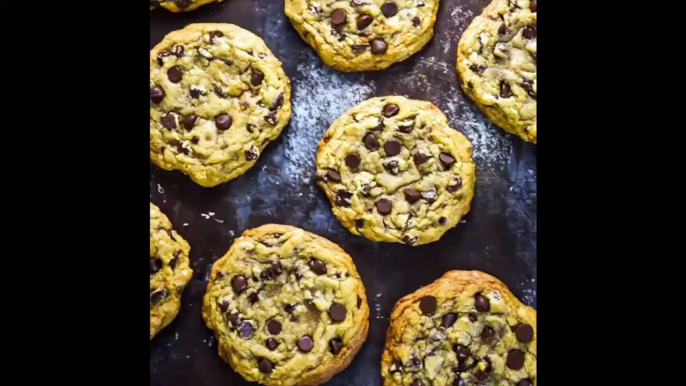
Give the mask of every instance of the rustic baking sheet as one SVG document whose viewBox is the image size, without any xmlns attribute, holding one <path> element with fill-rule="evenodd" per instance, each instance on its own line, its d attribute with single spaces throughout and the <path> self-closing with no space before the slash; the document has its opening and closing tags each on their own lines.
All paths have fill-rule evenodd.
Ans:
<svg viewBox="0 0 686 386">
<path fill-rule="evenodd" d="M 536 308 L 536 147 L 504 132 L 488 122 L 460 90 L 455 69 L 457 44 L 460 34 L 489 1 L 442 0 L 433 38 L 423 50 L 409 59 L 378 73 L 341 73 L 324 66 L 312 49 L 300 39 L 283 12 L 283 0 L 227 0 L 223 3 L 207 5 L 187 14 L 173 14 L 163 9 L 150 12 L 150 48 L 170 32 L 196 22 L 228 22 L 241 26 L 260 36 L 280 60 L 292 82 L 293 117 L 279 139 L 269 144 L 254 167 L 241 177 L 215 188 L 201 188 L 179 172 L 167 172 L 150 164 L 150 199 L 168 215 L 175 228 L 191 245 L 191 264 L 195 275 L 183 294 L 182 308 L 177 318 L 150 342 L 150 384 L 157 386 L 254 385 L 245 381 L 218 357 L 215 340 L 201 318 L 201 303 L 211 266 L 244 230 L 267 223 L 282 223 L 297 226 L 325 237 L 338 244 L 352 256 L 366 286 L 370 309 L 370 329 L 367 341 L 351 365 L 326 385 L 381 386 L 380 361 L 390 310 L 399 298 L 436 279 L 449 269 L 478 269 L 499 277 L 525 303 Z M 351 234 L 338 223 L 325 196 L 312 180 L 317 143 L 330 124 L 344 111 L 368 97 L 398 94 L 433 102 L 447 114 L 452 127 L 466 135 L 473 144 L 477 175 L 476 189 L 471 211 L 457 228 L 448 231 L 440 242 L 418 247 L 372 242 Z"/>
</svg>

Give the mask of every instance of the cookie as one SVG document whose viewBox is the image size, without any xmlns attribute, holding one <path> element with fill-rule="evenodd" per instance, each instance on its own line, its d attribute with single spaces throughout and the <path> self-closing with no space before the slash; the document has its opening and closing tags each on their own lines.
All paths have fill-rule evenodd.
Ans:
<svg viewBox="0 0 686 386">
<path fill-rule="evenodd" d="M 161 0 L 150 0 L 150 10 L 154 9 L 158 5 L 172 12 L 187 12 L 195 9 L 205 4 L 216 2 L 220 2 L 224 0 L 173 0 L 169 1 Z"/>
<path fill-rule="evenodd" d="M 537 23 L 536 0 L 494 0 L 484 9 L 483 14 L 475 18 L 463 34 L 458 44 L 457 67 L 463 90 L 489 119 L 504 130 L 517 135 L 526 141 L 537 143 L 537 67 L 536 63 L 537 43 Z"/>
<path fill-rule="evenodd" d="M 203 317 L 208 327 L 214 331 L 218 342 L 219 355 L 247 380 L 267 385 L 289 386 L 322 384 L 349 365 L 367 337 L 369 312 L 363 283 L 350 256 L 335 244 L 319 236 L 291 226 L 268 224 L 245 232 L 233 244 L 227 254 L 213 265 L 203 304 Z"/>
<path fill-rule="evenodd" d="M 190 246 L 177 232 L 172 229 L 172 225 L 167 217 L 154 204 L 150 203 L 150 340 L 176 317 L 180 307 L 182 291 L 191 278 L 193 272 L 189 265 L 189 258 Z"/>
<path fill-rule="evenodd" d="M 453 270 L 434 282 L 399 300 L 392 311 L 381 367 L 384 386 L 444 386 L 487 385 L 510 386 L 536 386 L 536 311 L 520 302 L 501 281 L 490 275 L 477 271 L 461 271 Z"/>
<path fill-rule="evenodd" d="M 446 116 L 433 104 L 400 96 L 389 96 L 369 99 L 348 110 L 332 124 L 320 142 L 317 157 L 317 170 L 315 178 L 331 202 L 334 213 L 341 223 L 354 234 L 362 235 L 373 241 L 399 242 L 411 245 L 420 245 L 438 240 L 449 229 L 455 226 L 469 210 L 474 188 L 475 174 L 471 144 L 465 136 L 450 127 Z"/>
<path fill-rule="evenodd" d="M 337 70 L 346 71 L 359 71 L 382 70 L 394 63 L 402 61 L 419 51 L 433 36 L 433 29 L 439 4 L 439 0 L 357 0 L 332 2 L 321 0 L 285 0 L 285 12 L 302 38 L 317 51 L 325 64 Z"/>
<path fill-rule="evenodd" d="M 165 170 L 179 170 L 187 174 L 201 186 L 212 187 L 238 177 L 254 165 L 266 145 L 277 138 L 291 117 L 290 82 L 283 71 L 281 63 L 258 36 L 232 24 L 193 24 L 169 34 L 150 51 L 150 159 Z"/>
</svg>

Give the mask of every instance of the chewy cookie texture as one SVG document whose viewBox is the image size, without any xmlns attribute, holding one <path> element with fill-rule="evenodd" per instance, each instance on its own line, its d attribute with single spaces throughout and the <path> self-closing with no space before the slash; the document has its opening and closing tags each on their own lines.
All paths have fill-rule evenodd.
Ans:
<svg viewBox="0 0 686 386">
<path fill-rule="evenodd" d="M 186 12 L 191 11 L 205 4 L 216 2 L 220 2 L 224 0 L 150 0 L 150 8 L 151 10 L 159 6 L 160 6 L 172 12 Z"/>
<path fill-rule="evenodd" d="M 203 303 L 203 317 L 208 327 L 214 331 L 217 338 L 219 355 L 247 380 L 267 385 L 289 386 L 322 384 L 347 366 L 359 350 L 367 337 L 369 312 L 364 287 L 350 256 L 335 244 L 321 237 L 295 227 L 270 224 L 246 231 L 233 244 L 227 254 L 214 264 Z"/>
<path fill-rule="evenodd" d="M 537 66 L 536 62 L 537 48 L 537 0 L 493 0 L 484 10 L 481 16 L 476 17 L 462 35 L 458 45 L 457 69 L 460 76 L 463 90 L 489 119 L 505 130 L 519 136 L 526 141 L 537 143 Z"/>
<path fill-rule="evenodd" d="M 290 82 L 283 71 L 281 64 L 260 38 L 250 32 L 231 24 L 191 24 L 181 30 L 170 33 L 150 52 L 150 160 L 165 170 L 179 170 L 187 174 L 201 186 L 212 187 L 238 177 L 253 166 L 268 143 L 277 138 L 291 117 Z"/>
<path fill-rule="evenodd" d="M 397 96 L 371 98 L 347 111 L 332 124 L 318 145 L 316 180 L 331 202 L 334 213 L 342 224 L 354 234 L 362 235 L 373 241 L 397 242 L 412 245 L 420 245 L 438 240 L 446 231 L 455 226 L 469 210 L 474 188 L 475 174 L 471 144 L 465 136 L 450 127 L 446 116 L 432 103 Z"/>
<path fill-rule="evenodd" d="M 433 283 L 399 300 L 392 311 L 381 367 L 384 386 L 465 386 L 470 385 L 527 386 L 536 385 L 536 312 L 533 308 L 523 305 L 502 282 L 490 275 L 477 271 L 450 271 Z"/>
<path fill-rule="evenodd" d="M 193 272 L 189 266 L 189 259 L 190 245 L 177 233 L 172 229 L 172 225 L 167 217 L 154 204 L 150 203 L 150 340 L 174 319 L 179 310 L 182 291 L 191 278 Z"/>
<path fill-rule="evenodd" d="M 285 12 L 302 38 L 317 51 L 319 55 L 328 66 L 341 71 L 364 71 L 385 69 L 392 64 L 404 60 L 421 49 L 433 37 L 433 29 L 439 4 L 439 0 L 362 0 L 340 1 L 308 0 L 285 0 Z"/>
</svg>

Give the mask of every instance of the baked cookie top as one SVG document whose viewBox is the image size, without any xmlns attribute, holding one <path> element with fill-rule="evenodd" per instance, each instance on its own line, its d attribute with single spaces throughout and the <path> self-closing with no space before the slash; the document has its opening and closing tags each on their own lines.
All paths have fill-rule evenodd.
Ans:
<svg viewBox="0 0 686 386">
<path fill-rule="evenodd" d="M 154 9 L 158 5 L 163 7 L 172 12 L 187 12 L 195 9 L 205 4 L 216 2 L 220 2 L 224 0 L 150 0 L 150 10 Z"/>
<path fill-rule="evenodd" d="M 537 45 L 537 10 L 536 0 L 493 0 L 484 10 L 481 16 L 476 17 L 462 35 L 458 47 L 458 63 L 457 68 L 461 78 L 463 90 L 495 124 L 529 142 L 537 143 L 536 119 L 537 115 L 537 67 L 536 63 Z"/>
<path fill-rule="evenodd" d="M 490 275 L 477 271 L 450 271 L 438 280 L 399 300 L 392 311 L 381 368 L 384 386 L 446 386 L 487 385 L 510 386 L 527 386 L 536 385 L 536 310 L 520 303 L 501 281 Z"/>
<path fill-rule="evenodd" d="M 475 173 L 471 144 L 465 136 L 450 127 L 446 116 L 433 104 L 400 96 L 388 96 L 369 99 L 348 110 L 332 124 L 319 144 L 316 178 L 319 186 L 323 188 L 332 204 L 334 213 L 341 223 L 353 233 L 362 235 L 374 241 L 400 242 L 411 245 L 419 245 L 436 241 L 449 229 L 457 225 L 461 217 L 469 211 L 474 187 Z"/>
<path fill-rule="evenodd" d="M 150 339 L 171 322 L 179 311 L 181 294 L 184 288 L 191 278 L 193 272 L 189 265 L 189 258 L 190 246 L 177 232 L 172 229 L 172 225 L 166 215 L 162 213 L 158 207 L 150 202 Z"/>
<path fill-rule="evenodd" d="M 352 0 L 348 1 L 298 0 L 285 0 L 285 12 L 303 39 L 315 49 L 326 64 L 335 69 L 345 71 L 363 71 L 384 69 L 396 62 L 404 60 L 421 49 L 433 37 L 433 29 L 439 4 L 439 0 Z"/>
<path fill-rule="evenodd" d="M 233 244 L 227 254 L 214 264 L 204 298 L 203 316 L 208 327 L 216 332 L 220 356 L 247 380 L 269 385 L 314 385 L 323 383 L 348 365 L 367 337 L 369 312 L 364 287 L 351 258 L 337 245 L 319 236 L 291 226 L 268 224 L 245 232 Z"/>
<path fill-rule="evenodd" d="M 196 183 L 206 187 L 214 186 L 238 177 L 253 165 L 266 145 L 278 136 L 291 117 L 290 82 L 283 70 L 281 64 L 260 38 L 248 31 L 231 24 L 193 24 L 169 34 L 150 51 L 150 158 L 154 163 L 167 170 L 178 169 L 189 175 Z"/>
</svg>

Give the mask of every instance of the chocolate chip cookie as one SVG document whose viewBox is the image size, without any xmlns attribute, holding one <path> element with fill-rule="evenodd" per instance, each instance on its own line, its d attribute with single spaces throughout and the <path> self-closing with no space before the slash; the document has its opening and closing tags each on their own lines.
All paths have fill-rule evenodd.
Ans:
<svg viewBox="0 0 686 386">
<path fill-rule="evenodd" d="M 154 204 L 150 203 L 150 340 L 174 319 L 179 311 L 182 291 L 191 278 L 193 272 L 189 266 L 189 258 L 190 246 L 177 232 L 172 229 L 172 225 L 167 217 Z"/>
<path fill-rule="evenodd" d="M 463 90 L 489 119 L 505 130 L 533 143 L 537 143 L 537 67 L 536 63 L 537 45 L 537 9 L 536 0 L 493 0 L 484 10 L 481 16 L 476 17 L 462 35 L 458 47 L 457 69 L 460 76 Z"/>
<path fill-rule="evenodd" d="M 187 12 L 195 9 L 205 4 L 216 2 L 220 2 L 224 0 L 150 0 L 150 9 L 156 8 L 158 5 L 172 12 Z"/>
<path fill-rule="evenodd" d="M 291 226 L 270 224 L 246 231 L 233 244 L 227 254 L 214 264 L 204 298 L 203 317 L 208 327 L 214 331 L 219 343 L 219 355 L 247 380 L 267 385 L 289 386 L 322 384 L 349 365 L 367 337 L 369 312 L 363 283 L 350 256 L 335 244 L 319 236 Z"/>
<path fill-rule="evenodd" d="M 411 245 L 420 245 L 438 240 L 449 229 L 457 225 L 463 215 L 469 211 L 474 187 L 475 173 L 471 144 L 465 136 L 451 128 L 445 115 L 431 103 L 397 96 L 371 98 L 348 110 L 332 124 L 319 144 L 316 178 L 319 186 L 323 188 L 332 204 L 334 213 L 343 225 L 355 234 L 360 234 L 374 241 L 399 242 Z"/>
<path fill-rule="evenodd" d="M 319 55 L 328 66 L 341 71 L 359 71 L 380 70 L 386 68 L 392 64 L 406 59 L 421 49 L 433 37 L 433 28 L 439 4 L 439 0 L 357 0 L 332 2 L 321 0 L 285 0 L 285 12 L 302 38 L 317 51 Z"/>
<path fill-rule="evenodd" d="M 536 310 L 520 303 L 501 281 L 490 275 L 477 271 L 455 271 L 448 272 L 438 280 L 399 300 L 392 311 L 381 367 L 384 386 L 457 386 L 476 385 L 527 386 L 536 385 Z"/>
<path fill-rule="evenodd" d="M 253 166 L 267 144 L 277 138 L 291 117 L 290 82 L 283 71 L 281 63 L 258 36 L 232 24 L 193 24 L 169 34 L 150 52 L 150 159 L 165 170 L 181 170 L 201 186 L 212 187 L 237 177 Z"/>
</svg>

